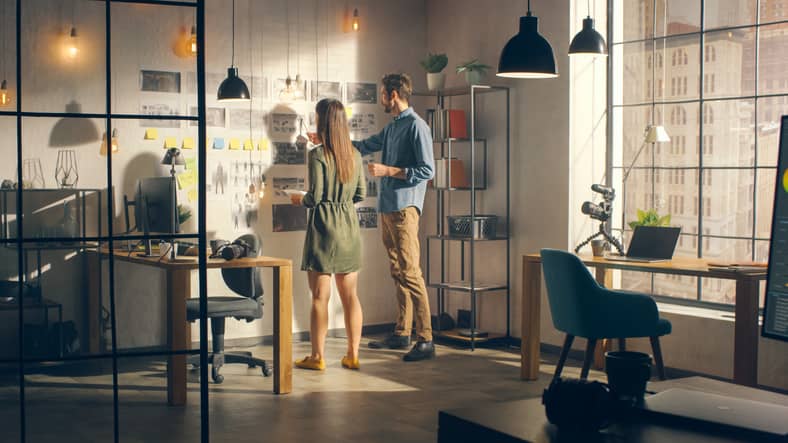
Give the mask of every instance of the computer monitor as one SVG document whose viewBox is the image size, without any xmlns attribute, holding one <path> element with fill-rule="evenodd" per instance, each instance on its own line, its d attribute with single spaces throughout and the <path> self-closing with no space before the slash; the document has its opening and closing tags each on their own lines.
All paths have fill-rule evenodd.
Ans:
<svg viewBox="0 0 788 443">
<path fill-rule="evenodd" d="M 135 222 L 138 230 L 147 233 L 168 233 L 179 232 L 178 223 L 172 219 L 177 216 L 177 194 L 174 189 L 175 183 L 171 177 L 152 177 L 138 180 L 137 193 L 135 199 Z"/>
<path fill-rule="evenodd" d="M 788 341 L 788 116 L 783 116 L 781 123 L 777 177 L 775 189 L 767 280 L 762 328 L 762 336 L 781 340 Z"/>
</svg>

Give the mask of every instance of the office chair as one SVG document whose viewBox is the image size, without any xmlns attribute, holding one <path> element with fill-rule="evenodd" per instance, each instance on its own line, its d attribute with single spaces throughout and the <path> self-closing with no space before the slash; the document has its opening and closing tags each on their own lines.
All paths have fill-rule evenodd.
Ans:
<svg viewBox="0 0 788 443">
<path fill-rule="evenodd" d="M 263 360 L 255 357 L 248 351 L 224 353 L 225 320 L 229 317 L 249 322 L 262 318 L 263 291 L 258 268 L 254 268 L 225 268 L 221 270 L 222 276 L 226 285 L 239 296 L 220 296 L 207 298 L 207 317 L 211 320 L 212 350 L 209 356 L 209 361 L 212 366 L 211 375 L 214 382 L 218 384 L 223 382 L 224 378 L 219 372 L 224 363 L 245 363 L 250 368 L 261 367 L 264 376 L 271 376 L 273 367 Z M 200 315 L 199 298 L 191 298 L 186 302 L 187 320 L 193 322 L 199 319 Z M 247 256 L 254 257 L 259 256 L 260 250 L 260 242 L 256 236 L 247 234 L 238 238 L 251 246 Z M 199 367 L 199 355 L 189 357 L 188 362 L 195 367 Z"/>
<path fill-rule="evenodd" d="M 660 318 L 655 301 L 649 295 L 624 291 L 607 289 L 599 285 L 579 258 L 575 255 L 565 251 L 550 249 L 541 249 L 541 255 L 547 292 L 553 323 L 556 329 L 565 333 L 566 337 L 554 375 L 554 379 L 559 378 L 575 336 L 587 338 L 587 344 L 580 378 L 586 380 L 595 348 L 598 339 L 619 338 L 619 350 L 625 350 L 625 338 L 649 337 L 651 343 L 658 374 L 661 380 L 666 379 L 659 340 L 660 336 L 671 334 L 671 324 L 668 320 Z"/>
</svg>

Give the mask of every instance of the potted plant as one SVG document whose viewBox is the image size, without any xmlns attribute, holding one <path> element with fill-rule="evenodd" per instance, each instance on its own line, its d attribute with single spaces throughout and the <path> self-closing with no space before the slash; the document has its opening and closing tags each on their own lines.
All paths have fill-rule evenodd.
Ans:
<svg viewBox="0 0 788 443">
<path fill-rule="evenodd" d="M 651 226 L 662 227 L 670 225 L 671 215 L 667 214 L 663 216 L 659 215 L 655 208 L 645 211 L 638 209 L 637 212 L 637 220 L 629 222 L 628 225 L 633 229 L 638 226 Z"/>
<path fill-rule="evenodd" d="M 435 54 L 429 53 L 427 57 L 419 63 L 427 71 L 427 86 L 430 91 L 433 91 L 443 89 L 445 82 L 445 75 L 442 71 L 446 66 L 448 62 L 447 54 Z"/>
<path fill-rule="evenodd" d="M 456 73 L 459 74 L 464 72 L 466 83 L 469 85 L 479 84 L 485 75 L 487 70 L 492 67 L 478 61 L 478 59 L 474 59 L 464 63 L 456 67 Z"/>
</svg>

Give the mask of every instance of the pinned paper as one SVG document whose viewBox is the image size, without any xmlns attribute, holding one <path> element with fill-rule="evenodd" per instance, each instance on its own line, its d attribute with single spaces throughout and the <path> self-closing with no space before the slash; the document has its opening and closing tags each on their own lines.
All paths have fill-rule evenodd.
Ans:
<svg viewBox="0 0 788 443">
<path fill-rule="evenodd" d="M 246 139 L 245 141 L 244 139 L 243 149 L 246 151 L 250 151 L 254 150 L 254 145 L 252 140 L 250 139 Z"/>
<path fill-rule="evenodd" d="M 183 140 L 182 145 L 182 149 L 194 149 L 195 144 L 194 139 L 193 137 L 185 137 Z"/>
<path fill-rule="evenodd" d="M 225 142 L 223 138 L 214 138 L 213 143 L 213 149 L 217 150 L 224 149 L 225 145 Z"/>
<path fill-rule="evenodd" d="M 197 201 L 198 197 L 197 189 L 195 188 L 190 190 L 189 190 L 187 194 L 188 202 L 193 203 Z"/>
<path fill-rule="evenodd" d="M 351 106 L 346 106 L 345 109 L 346 114 L 347 118 L 351 118 L 353 115 L 353 110 Z"/>
<path fill-rule="evenodd" d="M 189 170 L 183 172 L 176 175 L 177 181 L 180 189 L 188 189 L 193 188 L 196 184 L 196 175 L 194 170 Z"/>
<path fill-rule="evenodd" d="M 185 161 L 185 169 L 188 170 L 196 170 L 196 158 L 186 158 Z"/>
<path fill-rule="evenodd" d="M 229 147 L 230 150 L 240 150 L 241 148 L 240 142 L 239 140 L 235 138 L 231 138 L 230 140 Z"/>
<path fill-rule="evenodd" d="M 165 149 L 174 148 L 178 147 L 177 146 L 177 141 L 176 137 L 167 137 L 165 138 L 164 147 Z"/>
<path fill-rule="evenodd" d="M 266 151 L 269 150 L 270 146 L 270 141 L 266 138 L 264 138 L 259 140 L 257 147 L 258 150 Z"/>
<path fill-rule="evenodd" d="M 145 132 L 144 139 L 147 140 L 157 140 L 158 138 L 158 133 L 157 129 L 153 128 L 147 128 Z"/>
</svg>

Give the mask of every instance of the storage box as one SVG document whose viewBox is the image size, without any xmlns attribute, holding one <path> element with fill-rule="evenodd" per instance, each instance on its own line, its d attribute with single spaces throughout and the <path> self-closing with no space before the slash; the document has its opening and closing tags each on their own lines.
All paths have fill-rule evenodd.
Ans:
<svg viewBox="0 0 788 443">
<path fill-rule="evenodd" d="M 460 215 L 456 216 L 447 216 L 448 221 L 449 235 L 455 237 L 462 237 L 478 239 L 490 239 L 496 237 L 497 216 L 493 215 L 477 215 L 471 220 L 471 215 Z"/>
<path fill-rule="evenodd" d="M 438 188 L 466 188 L 470 186 L 466 176 L 463 162 L 456 158 L 447 159 L 443 158 L 435 160 L 435 177 L 432 185 Z"/>
</svg>

